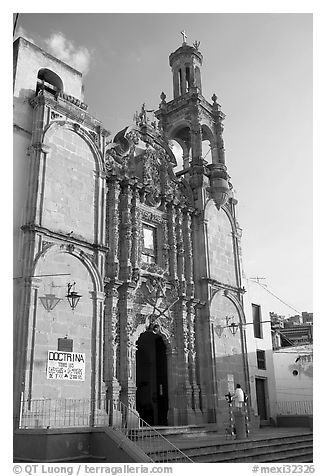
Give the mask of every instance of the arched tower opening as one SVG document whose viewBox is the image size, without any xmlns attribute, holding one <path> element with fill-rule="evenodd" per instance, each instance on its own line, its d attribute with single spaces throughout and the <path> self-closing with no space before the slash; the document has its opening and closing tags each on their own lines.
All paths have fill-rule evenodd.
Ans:
<svg viewBox="0 0 326 476">
<path fill-rule="evenodd" d="M 170 137 L 169 144 L 176 159 L 177 164 L 174 169 L 175 173 L 188 168 L 190 164 L 191 158 L 191 139 L 190 130 L 189 126 L 184 123 L 173 129 L 170 133 Z"/>
<path fill-rule="evenodd" d="M 63 91 L 63 83 L 61 79 L 57 74 L 47 68 L 43 68 L 38 71 L 36 90 L 36 96 L 40 90 L 44 90 L 56 96 L 58 93 Z"/>
</svg>

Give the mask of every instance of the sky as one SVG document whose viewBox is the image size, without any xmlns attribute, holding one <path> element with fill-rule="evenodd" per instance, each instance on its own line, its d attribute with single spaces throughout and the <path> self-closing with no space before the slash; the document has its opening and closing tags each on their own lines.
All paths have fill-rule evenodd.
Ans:
<svg viewBox="0 0 326 476">
<path fill-rule="evenodd" d="M 265 278 L 262 283 L 288 304 L 289 315 L 304 311 L 313 312 L 312 272 L 313 228 L 312 105 L 313 97 L 312 70 L 313 48 L 312 14 L 308 13 L 157 13 L 69 13 L 23 13 L 18 17 L 16 36 L 22 36 L 84 73 L 85 100 L 91 114 L 103 122 L 104 127 L 114 135 L 132 122 L 135 111 L 145 102 L 148 109 L 157 109 L 162 91 L 167 95 L 167 101 L 172 99 L 172 76 L 167 57 L 182 44 L 181 30 L 186 30 L 188 44 L 200 40 L 200 50 L 203 55 L 202 78 L 202 93 L 209 102 L 214 92 L 226 116 L 224 123 L 224 138 L 228 171 L 238 199 L 238 221 L 243 230 L 242 241 L 243 262 L 246 276 Z"/>
</svg>

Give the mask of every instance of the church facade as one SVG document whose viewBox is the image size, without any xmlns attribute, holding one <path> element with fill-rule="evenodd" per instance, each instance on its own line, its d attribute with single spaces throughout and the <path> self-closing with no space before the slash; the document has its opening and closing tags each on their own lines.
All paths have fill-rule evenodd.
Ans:
<svg viewBox="0 0 326 476">
<path fill-rule="evenodd" d="M 224 427 L 228 412 L 225 396 L 238 383 L 250 394 L 245 332 L 240 242 L 241 233 L 236 216 L 236 204 L 226 164 L 223 137 L 223 113 L 214 94 L 210 103 L 202 94 L 201 66 L 203 58 L 197 42 L 192 47 L 185 42 L 169 58 L 172 74 L 173 98 L 168 101 L 164 92 L 152 122 L 144 104 L 132 123 L 112 137 L 100 121 L 90 115 L 83 99 L 82 74 L 20 37 L 14 44 L 14 254 L 14 409 L 16 423 L 30 411 L 32 401 L 65 401 L 81 399 L 89 403 L 90 422 L 94 422 L 97 415 L 107 414 L 111 424 L 120 420 L 120 401 L 151 425 L 182 425 L 214 422 Z M 171 142 L 176 141 L 182 149 L 182 166 L 179 171 Z M 209 162 L 203 158 L 203 147 L 206 142 L 211 150 Z M 238 333 L 229 331 L 238 326 Z"/>
</svg>

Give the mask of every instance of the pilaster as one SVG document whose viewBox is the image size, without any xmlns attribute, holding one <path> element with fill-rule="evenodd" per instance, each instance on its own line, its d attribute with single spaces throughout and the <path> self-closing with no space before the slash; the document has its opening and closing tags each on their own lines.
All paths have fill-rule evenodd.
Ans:
<svg viewBox="0 0 326 476">
<path fill-rule="evenodd" d="M 192 406 L 194 410 L 196 418 L 197 423 L 202 422 L 202 414 L 200 410 L 199 390 L 199 386 L 197 385 L 196 368 L 196 339 L 195 316 L 195 309 L 193 301 L 189 301 L 187 304 L 187 313 L 188 339 L 188 364 L 189 378 L 190 384 L 192 388 Z"/>
<path fill-rule="evenodd" d="M 194 298 L 194 287 L 193 264 L 193 254 L 192 235 L 191 226 L 192 218 L 190 212 L 186 209 L 184 209 L 183 214 L 183 236 L 185 256 L 185 276 L 187 289 L 186 292 L 188 298 Z"/>
<path fill-rule="evenodd" d="M 90 292 L 93 303 L 93 317 L 94 321 L 92 327 L 92 355 L 91 388 L 91 424 L 95 426 L 98 425 L 102 425 L 109 422 L 109 418 L 106 409 L 106 389 L 104 384 L 103 359 L 103 349 L 102 345 L 104 333 L 104 315 L 103 317 L 105 293 L 98 291 L 94 291 Z"/>
<path fill-rule="evenodd" d="M 28 314 L 26 312 L 26 327 L 24 324 L 22 337 L 25 336 L 27 341 L 25 352 L 22 352 L 22 363 L 25 370 L 25 374 L 23 378 L 24 385 L 23 386 L 24 399 L 27 400 L 33 398 L 32 391 L 33 372 L 34 362 L 34 347 L 35 341 L 36 323 L 38 300 L 38 291 L 42 279 L 29 277 L 25 279 L 25 293 L 30 295 L 29 299 Z M 24 356 L 26 360 L 24 361 Z"/>
<path fill-rule="evenodd" d="M 120 262 L 119 277 L 120 281 L 127 281 L 131 280 L 131 259 L 132 237 L 131 211 L 132 193 L 131 185 L 127 178 L 121 183 L 120 206 L 120 231 L 119 236 L 124 238 L 119 240 L 119 258 Z"/>
<path fill-rule="evenodd" d="M 170 280 L 174 282 L 177 278 L 177 255 L 176 232 L 176 217 L 175 206 L 171 201 L 167 203 L 168 227 L 168 233 L 169 255 L 169 264 Z"/>
<path fill-rule="evenodd" d="M 117 279 L 119 272 L 119 259 L 118 255 L 119 247 L 119 224 L 120 220 L 119 213 L 120 188 L 120 184 L 116 176 L 112 175 L 107 181 L 108 188 L 107 195 L 107 221 L 106 225 L 107 229 L 107 244 L 109 249 L 108 251 L 106 275 L 109 279 Z"/>
<path fill-rule="evenodd" d="M 133 308 L 133 297 L 134 285 L 125 283 L 119 287 L 119 298 L 118 305 L 120 321 L 120 346 L 119 379 L 121 386 L 121 402 L 136 413 L 136 364 L 135 355 L 136 349 L 134 344 L 132 341 L 132 335 L 134 315 Z"/>
<path fill-rule="evenodd" d="M 175 217 L 176 231 L 176 236 L 177 258 L 177 273 L 179 284 L 179 288 L 182 295 L 186 294 L 185 270 L 185 256 L 184 241 L 182 231 L 182 211 L 180 207 L 176 207 Z"/>
<path fill-rule="evenodd" d="M 119 294 L 115 284 L 106 284 L 105 289 L 106 297 L 105 301 L 104 324 L 103 360 L 103 366 L 104 380 L 107 390 L 106 390 L 108 402 L 108 411 L 110 419 L 111 426 L 118 425 L 122 418 L 119 406 L 120 394 L 121 387 L 118 379 L 120 342 L 120 328 L 118 308 L 118 298 Z"/>
<path fill-rule="evenodd" d="M 137 282 L 140 274 L 139 269 L 140 269 L 141 249 L 140 243 L 142 235 L 142 227 L 140 211 L 139 207 L 140 203 L 140 190 L 137 184 L 135 184 L 132 190 L 131 213 L 131 230 L 132 236 L 131 255 L 132 277 L 133 281 Z"/>
</svg>

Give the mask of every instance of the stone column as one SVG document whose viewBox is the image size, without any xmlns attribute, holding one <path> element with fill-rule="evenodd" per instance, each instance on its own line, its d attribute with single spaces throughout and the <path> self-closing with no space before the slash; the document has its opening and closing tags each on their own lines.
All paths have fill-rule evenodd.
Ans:
<svg viewBox="0 0 326 476">
<path fill-rule="evenodd" d="M 168 225 L 167 220 L 164 220 L 162 224 L 162 266 L 164 270 L 169 271 L 169 249 L 170 249 L 168 241 Z M 167 215 L 167 207 L 165 199 L 166 198 L 162 198 L 162 208 L 165 215 L 166 217 Z"/>
<path fill-rule="evenodd" d="M 177 258 L 177 273 L 180 289 L 181 294 L 184 295 L 186 294 L 185 269 L 185 258 L 184 239 L 182 231 L 182 212 L 180 208 L 181 207 L 177 207 L 175 216 L 176 230 L 176 236 Z"/>
<path fill-rule="evenodd" d="M 185 94 L 186 92 L 186 84 L 185 71 L 184 67 L 182 67 L 180 68 L 181 72 L 181 79 L 180 83 L 181 91 L 181 95 Z"/>
<path fill-rule="evenodd" d="M 167 418 L 168 420 L 168 424 L 172 426 L 179 424 L 178 406 L 177 385 L 179 378 L 177 363 L 178 361 L 178 353 L 176 348 L 173 346 L 169 350 L 167 354 L 168 374 L 169 378 L 168 382 L 169 406 Z"/>
<path fill-rule="evenodd" d="M 183 425 L 186 424 L 192 424 L 196 422 L 195 415 L 192 408 L 192 389 L 189 380 L 189 345 L 188 343 L 189 339 L 187 321 L 187 311 L 186 302 L 181 298 L 179 306 L 179 314 L 178 312 L 179 324 L 176 329 L 179 336 L 178 342 L 180 350 L 179 353 L 179 384 L 177 390 L 179 414 L 179 424 Z"/>
<path fill-rule="evenodd" d="M 219 163 L 219 159 L 218 148 L 216 143 L 215 140 L 213 144 L 211 144 L 211 148 L 212 164 L 217 164 Z"/>
<path fill-rule="evenodd" d="M 46 168 L 47 156 L 51 151 L 50 147 L 43 143 L 33 143 L 28 149 L 27 154 L 31 157 L 29 174 L 30 186 L 29 186 L 26 200 L 27 204 L 24 220 L 24 223 L 34 223 L 40 226 L 42 226 L 43 211 L 44 181 L 46 174 Z"/>
<path fill-rule="evenodd" d="M 199 163 L 202 159 L 202 135 L 201 126 L 198 119 L 197 118 L 198 112 L 197 107 L 193 107 L 194 111 L 193 112 L 194 118 L 191 125 L 191 140 L 192 162 L 195 163 Z"/>
<path fill-rule="evenodd" d="M 193 301 L 189 301 L 187 304 L 187 315 L 188 333 L 189 337 L 188 341 L 189 357 L 188 361 L 189 369 L 189 377 L 190 383 L 192 387 L 193 407 L 195 414 L 197 423 L 202 423 L 202 414 L 200 408 L 200 401 L 199 397 L 200 391 L 198 384 L 197 386 L 196 367 L 196 340 L 195 317 L 195 310 Z"/>
<path fill-rule="evenodd" d="M 106 225 L 105 220 L 106 212 L 105 214 L 106 208 L 106 196 L 105 192 L 106 188 L 106 173 L 100 172 L 98 176 L 98 232 L 97 239 L 99 244 L 105 244 L 105 233 Z"/>
<path fill-rule="evenodd" d="M 106 227 L 108 231 L 107 234 L 107 245 L 109 249 L 107 256 L 106 277 L 113 279 L 117 279 L 119 272 L 119 261 L 118 257 L 119 245 L 119 212 L 120 184 L 116 176 L 110 176 L 107 180 L 108 191 L 107 192 L 107 212 Z"/>
<path fill-rule="evenodd" d="M 120 281 L 129 281 L 131 278 L 131 255 L 132 241 L 131 239 L 132 235 L 131 212 L 132 191 L 131 186 L 128 180 L 126 180 L 121 184 L 120 205 L 120 211 L 119 256 L 120 263 L 119 276 Z"/>
<path fill-rule="evenodd" d="M 27 207 L 24 223 L 34 223 L 42 226 L 42 221 L 44 184 L 46 161 L 47 155 L 51 150 L 49 146 L 43 143 L 43 138 L 44 130 L 46 126 L 47 118 L 45 102 L 46 100 L 44 96 L 41 95 L 34 98 L 31 102 L 33 109 L 33 131 L 31 145 L 28 149 L 27 154 L 31 156 L 31 161 L 29 173 L 29 183 L 27 199 Z"/>
<path fill-rule="evenodd" d="M 106 293 L 104 320 L 104 340 L 103 357 L 104 361 L 103 365 L 104 379 L 107 388 L 108 410 L 111 425 L 120 427 L 122 418 L 119 406 L 121 385 L 119 385 L 118 374 L 119 363 L 118 358 L 120 347 L 120 331 L 118 307 L 118 292 L 115 285 L 106 285 L 105 289 Z"/>
<path fill-rule="evenodd" d="M 211 353 L 210 328 L 209 301 L 209 290 L 207 280 L 200 279 L 204 276 L 209 277 L 209 270 L 207 258 L 207 242 L 206 219 L 203 211 L 195 212 L 193 219 L 193 254 L 198 258 L 193 261 L 194 267 L 195 295 L 199 303 L 196 307 L 196 341 L 198 345 L 196 349 L 197 369 L 197 383 L 200 389 L 201 409 L 206 422 L 213 422 L 214 406 L 212 380 L 212 365 L 213 365 Z"/>
<path fill-rule="evenodd" d="M 37 307 L 38 289 L 41 281 L 37 278 L 32 278 L 34 271 L 33 265 L 35 256 L 39 250 L 41 245 L 41 239 L 32 231 L 25 227 L 22 239 L 22 264 L 21 268 L 22 272 L 22 276 L 15 284 L 19 286 L 17 309 L 14 316 L 14 328 L 15 350 L 13 366 L 14 370 L 14 413 L 18 415 L 19 411 L 21 393 L 23 392 L 25 398 L 31 398 L 32 386 L 32 375 L 33 369 L 28 362 L 28 358 L 33 360 L 32 340 L 32 335 L 34 340 Z"/>
<path fill-rule="evenodd" d="M 139 207 L 140 201 L 140 192 L 137 183 L 133 188 L 133 192 L 131 206 L 131 230 L 132 236 L 131 255 L 132 277 L 134 281 L 138 281 L 139 277 L 140 259 L 140 241 L 142 237 L 142 226 Z"/>
<path fill-rule="evenodd" d="M 167 206 L 168 224 L 168 233 L 169 255 L 169 264 L 170 280 L 175 282 L 177 278 L 177 257 L 176 234 L 175 211 L 174 203 L 168 202 Z"/>
<path fill-rule="evenodd" d="M 184 209 L 183 216 L 183 236 L 185 256 L 185 277 L 186 281 L 187 289 L 186 293 L 188 298 L 193 298 L 194 294 L 194 288 L 193 265 L 193 255 L 191 229 L 191 220 L 192 220 L 190 212 L 186 209 Z"/>
<path fill-rule="evenodd" d="M 188 151 L 183 154 L 183 168 L 186 169 L 189 167 L 190 163 L 189 151 Z"/>
<path fill-rule="evenodd" d="M 108 424 L 109 420 L 108 414 L 106 412 L 106 389 L 104 384 L 103 365 L 103 347 L 102 345 L 104 333 L 103 317 L 104 299 L 105 295 L 103 292 L 93 291 L 91 294 L 93 302 L 93 315 L 92 338 L 91 388 L 91 422 L 94 426 L 99 425 Z"/>
<path fill-rule="evenodd" d="M 127 423 L 130 427 L 134 425 L 137 418 L 136 405 L 136 398 L 135 363 L 135 347 L 132 341 L 132 335 L 134 314 L 133 309 L 133 294 L 134 286 L 130 283 L 123 283 L 119 289 L 119 304 L 118 302 L 120 321 L 120 351 L 119 355 L 120 359 L 119 366 L 119 376 L 121 387 L 121 402 L 125 405 L 125 409 L 127 408 L 131 410 L 127 415 Z"/>
<path fill-rule="evenodd" d="M 25 352 L 21 349 L 23 356 L 22 363 L 23 367 L 22 368 L 25 374 L 23 378 L 24 382 L 24 400 L 33 398 L 33 381 L 34 359 L 35 335 L 37 324 L 38 290 L 42 280 L 38 278 L 25 278 L 25 288 L 30 297 L 28 301 L 30 303 L 29 308 L 25 310 L 28 314 L 26 324 L 27 324 L 23 331 L 23 336 L 26 335 L 26 347 Z M 25 359 L 23 358 L 25 353 Z"/>
</svg>

